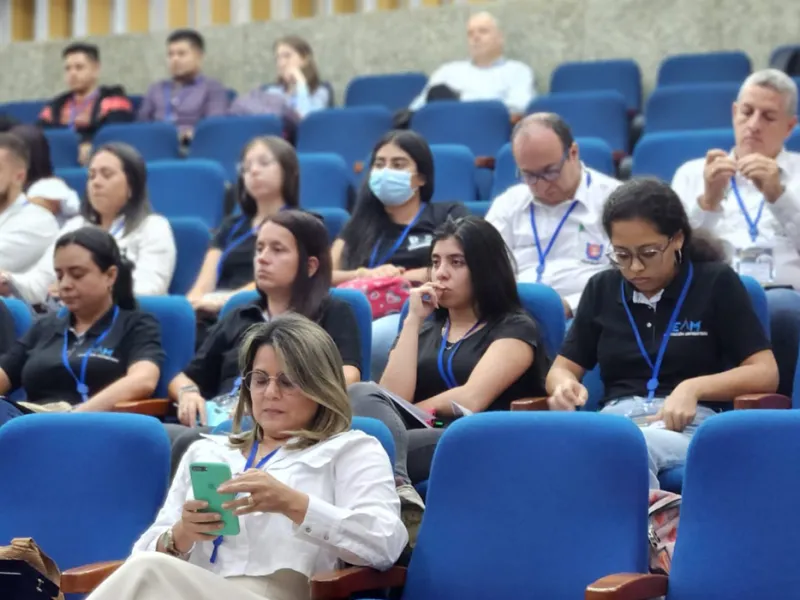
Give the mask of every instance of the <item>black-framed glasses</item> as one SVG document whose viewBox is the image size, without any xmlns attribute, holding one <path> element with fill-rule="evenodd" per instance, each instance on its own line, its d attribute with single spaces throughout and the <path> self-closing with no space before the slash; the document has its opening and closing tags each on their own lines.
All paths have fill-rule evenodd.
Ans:
<svg viewBox="0 0 800 600">
<path fill-rule="evenodd" d="M 625 248 L 617 248 L 611 247 L 606 254 L 609 260 L 618 267 L 623 268 L 630 268 L 635 257 L 642 265 L 647 266 L 658 262 L 670 245 L 673 238 L 669 238 L 665 244 L 640 247 L 633 251 Z"/>
<path fill-rule="evenodd" d="M 534 185 L 540 181 L 552 182 L 557 180 L 560 176 L 564 166 L 569 157 L 569 151 L 566 151 L 558 164 L 553 165 L 542 171 L 538 172 L 527 171 L 517 168 L 517 177 L 523 181 L 528 185 Z"/>
<path fill-rule="evenodd" d="M 274 157 L 270 158 L 265 156 L 259 156 L 253 160 L 244 162 L 237 163 L 237 172 L 243 175 L 251 170 L 256 166 L 265 168 L 278 161 Z"/>
<path fill-rule="evenodd" d="M 296 386 L 292 381 L 285 373 L 281 372 L 274 376 L 270 376 L 262 371 L 256 370 L 244 375 L 243 382 L 246 388 L 254 395 L 261 395 L 265 394 L 272 380 L 275 380 L 279 390 L 282 392 L 289 392 L 295 390 Z"/>
</svg>

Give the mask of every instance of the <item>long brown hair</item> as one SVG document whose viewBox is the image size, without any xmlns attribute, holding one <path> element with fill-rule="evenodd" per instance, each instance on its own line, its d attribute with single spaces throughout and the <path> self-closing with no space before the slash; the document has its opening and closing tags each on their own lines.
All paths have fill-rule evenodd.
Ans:
<svg viewBox="0 0 800 600">
<path fill-rule="evenodd" d="M 277 51 L 277 48 L 281 45 L 289 46 L 303 58 L 305 62 L 301 69 L 306 80 L 310 92 L 312 93 L 320 86 L 320 80 L 312 49 L 309 43 L 304 39 L 296 35 L 287 35 L 277 40 L 273 47 L 273 51 Z M 279 82 L 286 87 L 287 83 L 279 78 Z"/>
</svg>

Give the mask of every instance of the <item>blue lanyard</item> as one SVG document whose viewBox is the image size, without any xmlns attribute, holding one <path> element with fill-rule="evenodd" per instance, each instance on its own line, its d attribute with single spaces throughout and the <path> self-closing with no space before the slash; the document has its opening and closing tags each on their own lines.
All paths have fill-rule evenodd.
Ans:
<svg viewBox="0 0 800 600">
<path fill-rule="evenodd" d="M 169 121 L 177 121 L 177 115 L 173 117 L 173 105 L 175 108 L 177 113 L 178 106 L 182 104 L 186 97 L 190 92 L 192 87 L 193 87 L 201 82 L 201 78 L 198 77 L 190 84 L 182 86 L 180 91 L 173 99 L 172 91 L 174 86 L 174 82 L 165 82 L 163 87 L 164 91 L 165 106 L 164 113 L 164 120 Z"/>
<path fill-rule="evenodd" d="M 252 466 L 260 444 L 258 442 L 254 442 L 243 471 L 249 470 Z M 218 550 L 223 541 L 223 536 L 218 536 L 213 541 L 213 548 L 210 560 L 212 564 L 216 562 Z M 255 468 L 259 470 L 282 448 L 279 446 L 261 459 L 258 463 Z"/>
<path fill-rule="evenodd" d="M 441 377 L 449 389 L 453 389 L 459 385 L 455 378 L 452 365 L 454 357 L 461 343 L 480 326 L 481 321 L 476 322 L 453 346 L 450 353 L 445 370 L 444 357 L 444 353 L 450 329 L 450 321 L 448 318 L 442 336 L 442 340 L 437 359 L 437 365 Z"/>
<path fill-rule="evenodd" d="M 531 223 L 536 247 L 539 260 L 536 270 L 537 274 L 537 283 L 541 283 L 542 277 L 544 273 L 546 265 L 546 259 L 554 245 L 555 241 L 568 217 L 578 204 L 578 200 L 574 200 L 559 222 L 545 250 L 542 249 L 535 218 L 535 212 L 534 203 L 532 202 L 529 208 Z M 591 185 L 592 180 L 590 172 L 586 170 L 586 185 L 588 189 Z"/>
<path fill-rule="evenodd" d="M 648 402 L 652 401 L 659 384 L 658 377 L 668 343 L 681 309 L 686 297 L 693 278 L 693 265 L 690 261 L 688 268 L 688 274 L 672 314 L 663 335 L 662 340 L 656 358 L 655 365 L 652 361 L 645 347 L 627 301 L 625 291 L 625 281 L 623 277 L 620 285 L 622 302 L 639 348 L 642 355 L 651 369 L 651 377 L 647 383 L 648 394 L 647 398 Z"/>
<path fill-rule="evenodd" d="M 733 191 L 740 209 L 748 225 L 748 231 L 753 243 L 755 243 L 759 233 L 758 226 L 762 216 L 765 203 L 764 197 L 762 199 L 757 212 L 755 220 L 751 218 L 742 198 L 736 182 L 735 177 L 731 177 L 731 187 Z"/>
<path fill-rule="evenodd" d="M 247 224 L 247 217 L 242 217 L 235 224 L 228 235 L 225 242 L 225 246 L 218 262 L 217 271 L 217 283 L 218 283 L 222 273 L 225 261 L 234 249 L 241 245 L 246 240 L 255 234 L 255 229 L 248 228 L 246 232 L 237 237 L 234 237 L 241 228 Z"/>
<path fill-rule="evenodd" d="M 74 125 L 78 115 L 85 111 L 98 96 L 98 90 L 96 90 L 90 94 L 78 105 L 73 96 L 70 110 L 70 114 L 68 124 L 68 128 L 74 129 Z"/>
<path fill-rule="evenodd" d="M 114 237 L 124 229 L 125 225 L 125 219 L 124 216 L 116 226 L 111 228 L 109 232 L 112 237 Z"/>
<path fill-rule="evenodd" d="M 413 227 L 419 219 L 425 207 L 423 205 L 409 224 L 407 225 L 388 252 L 378 260 L 377 258 L 378 250 L 383 238 L 383 235 L 377 240 L 372 250 L 367 268 L 373 268 L 385 264 L 397 251 L 404 242 Z"/>
<path fill-rule="evenodd" d="M 94 350 L 101 344 L 113 328 L 119 314 L 119 307 L 115 305 L 112 321 L 108 328 L 100 334 L 91 347 L 86 350 L 80 364 L 80 378 L 76 375 L 70 364 L 68 350 L 69 327 L 65 328 L 62 352 L 62 363 L 75 381 L 77 391 L 81 396 L 83 403 L 88 400 L 89 389 L 86 383 L 86 372 L 89 358 Z"/>
</svg>

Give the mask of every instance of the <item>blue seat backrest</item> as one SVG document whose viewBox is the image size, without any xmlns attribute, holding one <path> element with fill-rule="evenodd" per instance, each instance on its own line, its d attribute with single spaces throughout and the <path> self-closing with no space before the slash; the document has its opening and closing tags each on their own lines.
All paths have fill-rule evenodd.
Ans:
<svg viewBox="0 0 800 600">
<path fill-rule="evenodd" d="M 169 290 L 170 294 L 185 295 L 192 287 L 198 275 L 208 249 L 211 238 L 210 232 L 206 223 L 199 219 L 192 217 L 175 217 L 169 220 L 175 240 L 177 252 L 176 266 Z"/>
<path fill-rule="evenodd" d="M 413 114 L 410 127 L 425 137 L 429 144 L 454 144 L 466 146 L 477 156 L 495 156 L 502 146 L 509 141 L 511 131 L 510 116 L 504 104 L 498 101 L 477 101 L 469 102 L 447 101 L 437 101 L 425 105 Z"/>
<path fill-rule="evenodd" d="M 300 170 L 300 206 L 305 209 L 332 208 L 347 209 L 349 194 L 353 179 L 352 169 L 348 169 L 347 165 L 341 156 L 331 153 L 303 153 L 298 155 Z"/>
<path fill-rule="evenodd" d="M 29 307 L 23 301 L 13 298 L 0 298 L 0 301 L 3 301 L 14 319 L 15 334 L 17 338 L 21 337 L 29 330 L 33 323 L 33 316 Z"/>
<path fill-rule="evenodd" d="M 146 162 L 164 160 L 172 160 L 180 158 L 180 149 L 178 131 L 174 124 L 161 121 L 154 122 L 129 123 L 121 124 L 110 124 L 103 127 L 98 131 L 93 140 L 94 148 L 110 142 L 123 142 L 135 148 Z"/>
<path fill-rule="evenodd" d="M 641 72 L 638 64 L 630 59 L 612 59 L 605 60 L 570 62 L 560 64 L 551 74 L 550 93 L 580 92 L 605 90 L 616 91 L 620 92 L 624 97 L 629 111 L 638 112 L 641 108 L 642 93 Z"/>
<path fill-rule="evenodd" d="M 646 134 L 638 142 L 633 151 L 632 175 L 637 176 L 652 176 L 657 177 L 670 184 L 675 173 L 684 163 L 693 159 L 703 158 L 708 151 L 715 148 L 731 148 L 734 144 L 733 129 L 725 128 L 723 129 L 705 129 L 693 131 L 666 131 Z"/>
<path fill-rule="evenodd" d="M 724 51 L 699 54 L 682 54 L 665 57 L 659 67 L 657 78 L 657 88 L 674 85 L 699 84 L 718 82 L 731 82 L 737 84 L 741 83 L 750 73 L 752 69 L 750 59 L 743 51 Z"/>
<path fill-rule="evenodd" d="M 148 164 L 148 192 L 154 210 L 168 218 L 179 217 L 195 217 L 201 219 L 210 230 L 218 227 L 222 219 L 226 182 L 224 169 L 217 163 L 209 160 L 188 159 L 177 161 L 164 161 Z"/>
<path fill-rule="evenodd" d="M 469 202 L 477 200 L 475 157 L 467 146 L 453 144 L 434 144 L 430 147 L 434 160 L 435 186 L 432 201 L 459 202 Z"/>
<path fill-rule="evenodd" d="M 427 82 L 427 74 L 419 72 L 410 72 L 379 75 L 370 75 L 355 77 L 349 82 L 345 92 L 345 99 L 344 104 L 349 107 L 370 105 L 382 106 L 393 112 L 399 110 L 407 108 L 413 100 L 423 89 Z"/>
<path fill-rule="evenodd" d="M 739 83 L 709 83 L 705 84 L 677 85 L 658 88 L 648 98 L 645 111 L 645 134 L 664 131 L 711 129 L 724 129 L 730 127 L 732 106 L 738 94 Z"/>
<path fill-rule="evenodd" d="M 167 388 L 170 381 L 188 365 L 195 353 L 196 322 L 195 313 L 187 299 L 182 296 L 145 296 L 137 298 L 141 309 L 154 315 L 161 325 L 161 340 L 165 355 L 165 360 L 161 368 L 160 378 L 154 394 L 155 398 L 164 398 L 168 396 Z"/>
</svg>

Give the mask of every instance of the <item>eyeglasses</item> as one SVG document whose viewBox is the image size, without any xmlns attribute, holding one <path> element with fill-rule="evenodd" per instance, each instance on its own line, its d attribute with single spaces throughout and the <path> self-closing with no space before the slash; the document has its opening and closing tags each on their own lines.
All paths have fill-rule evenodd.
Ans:
<svg viewBox="0 0 800 600">
<path fill-rule="evenodd" d="M 276 158 L 270 158 L 265 156 L 261 156 L 251 161 L 241 162 L 237 164 L 237 170 L 240 174 L 244 174 L 252 170 L 256 166 L 260 167 L 265 168 L 276 162 Z"/>
<path fill-rule="evenodd" d="M 672 238 L 670 238 L 663 246 L 649 246 L 638 248 L 633 252 L 630 250 L 621 248 L 617 249 L 612 247 L 606 254 L 610 261 L 617 266 L 621 268 L 630 268 L 635 257 L 642 265 L 647 266 L 653 264 L 659 261 L 672 242 Z"/>
<path fill-rule="evenodd" d="M 270 376 L 261 371 L 252 371 L 243 377 L 243 382 L 246 388 L 253 394 L 264 395 L 266 392 L 272 380 L 276 381 L 278 388 L 281 393 L 286 392 L 290 392 L 296 389 L 296 385 L 291 380 L 285 373 L 279 373 L 275 376 Z"/>
<path fill-rule="evenodd" d="M 558 164 L 547 168 L 546 170 L 538 172 L 525 171 L 518 168 L 517 171 L 517 177 L 523 180 L 528 185 L 534 185 L 540 181 L 552 182 L 558 179 L 560 176 L 564 166 L 569 157 L 569 152 L 566 152 L 562 157 Z"/>
</svg>

